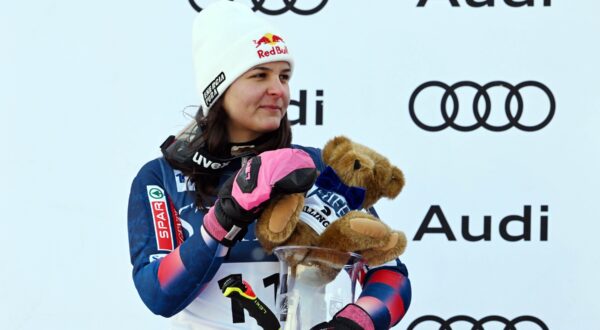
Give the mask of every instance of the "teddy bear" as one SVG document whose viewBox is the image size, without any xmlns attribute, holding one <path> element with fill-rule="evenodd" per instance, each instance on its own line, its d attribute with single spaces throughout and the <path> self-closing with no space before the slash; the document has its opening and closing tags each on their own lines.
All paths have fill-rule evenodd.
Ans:
<svg viewBox="0 0 600 330">
<path fill-rule="evenodd" d="M 369 210 L 382 196 L 392 199 L 399 194 L 405 183 L 402 171 L 390 163 L 387 158 L 372 149 L 357 143 L 344 136 L 339 136 L 328 141 L 322 150 L 322 158 L 326 168 L 320 173 L 313 187 L 305 194 L 290 194 L 270 202 L 259 218 L 256 225 L 256 236 L 265 250 L 270 254 L 277 246 L 312 246 L 326 248 L 344 252 L 354 252 L 360 254 L 370 266 L 376 266 L 394 259 L 404 252 L 407 242 L 405 234 L 400 231 L 393 230 L 374 215 L 361 209 Z M 344 260 L 333 260 L 334 255 L 326 253 L 317 257 L 334 262 L 344 262 Z M 294 260 L 303 259 L 295 255 Z M 328 274 L 330 278 L 336 274 Z"/>
</svg>

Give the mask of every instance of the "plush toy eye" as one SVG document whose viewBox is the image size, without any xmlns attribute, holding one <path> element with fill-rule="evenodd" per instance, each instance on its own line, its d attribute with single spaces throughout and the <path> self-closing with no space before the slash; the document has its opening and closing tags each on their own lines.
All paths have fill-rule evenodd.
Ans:
<svg viewBox="0 0 600 330">
<path fill-rule="evenodd" d="M 359 159 L 355 160 L 354 165 L 354 170 L 357 170 L 361 168 L 361 164 L 359 160 L 357 160 Z"/>
</svg>

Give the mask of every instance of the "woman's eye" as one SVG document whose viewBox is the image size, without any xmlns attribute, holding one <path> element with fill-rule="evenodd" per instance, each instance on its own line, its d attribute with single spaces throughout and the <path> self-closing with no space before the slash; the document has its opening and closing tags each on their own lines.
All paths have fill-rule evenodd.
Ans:
<svg viewBox="0 0 600 330">
<path fill-rule="evenodd" d="M 290 79 L 290 75 L 288 74 L 281 74 L 280 77 L 281 80 L 284 81 L 289 81 Z"/>
<path fill-rule="evenodd" d="M 266 73 L 257 73 L 253 75 L 252 74 L 252 78 L 264 78 L 266 77 Z"/>
</svg>

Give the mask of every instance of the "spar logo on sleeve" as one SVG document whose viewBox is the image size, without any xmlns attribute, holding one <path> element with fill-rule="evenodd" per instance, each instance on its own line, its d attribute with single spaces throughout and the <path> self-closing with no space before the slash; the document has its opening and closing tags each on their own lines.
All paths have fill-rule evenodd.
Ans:
<svg viewBox="0 0 600 330">
<path fill-rule="evenodd" d="M 157 245 L 157 250 L 163 250 L 170 251 L 174 249 L 174 245 L 170 222 L 170 218 L 168 212 L 168 206 L 166 196 L 163 189 L 158 186 L 150 185 L 147 188 L 148 197 L 152 213 L 154 227 Z"/>
</svg>

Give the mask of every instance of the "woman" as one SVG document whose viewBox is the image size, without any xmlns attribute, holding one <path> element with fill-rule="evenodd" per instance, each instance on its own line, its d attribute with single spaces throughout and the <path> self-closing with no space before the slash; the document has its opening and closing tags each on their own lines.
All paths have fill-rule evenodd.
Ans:
<svg viewBox="0 0 600 330">
<path fill-rule="evenodd" d="M 280 33 L 245 6 L 229 1 L 218 1 L 202 10 L 194 25 L 194 57 L 197 83 L 202 102 L 195 121 L 176 137 L 170 137 L 161 147 L 164 156 L 146 163 L 133 181 L 129 202 L 128 219 L 130 250 L 134 282 L 141 298 L 153 313 L 172 318 L 174 329 L 249 329 L 272 328 L 278 320 L 257 318 L 250 308 L 260 303 L 267 309 L 274 304 L 278 281 L 278 265 L 275 257 L 266 255 L 254 235 L 254 221 L 269 197 L 279 194 L 307 191 L 313 182 L 315 169 L 324 169 L 318 149 L 291 145 L 291 131 L 286 112 L 289 101 L 289 81 L 293 68 L 293 60 Z M 402 318 L 410 301 L 410 285 L 404 265 L 398 262 L 368 271 L 361 296 L 356 303 L 346 306 L 329 324 L 322 324 L 317 328 L 348 329 L 386 329 L 396 324 Z M 236 190 L 268 191 L 256 200 L 248 201 L 244 195 L 234 194 Z M 227 285 L 239 285 L 242 295 L 223 296 Z M 251 292 L 249 285 L 259 299 L 249 306 L 243 303 Z M 267 177 L 269 182 L 261 182 L 256 173 L 262 178 Z M 245 308 L 252 317 L 244 315 Z M 273 186 L 281 188 L 271 192 Z"/>
</svg>

